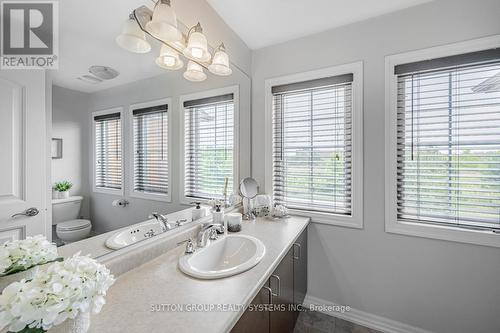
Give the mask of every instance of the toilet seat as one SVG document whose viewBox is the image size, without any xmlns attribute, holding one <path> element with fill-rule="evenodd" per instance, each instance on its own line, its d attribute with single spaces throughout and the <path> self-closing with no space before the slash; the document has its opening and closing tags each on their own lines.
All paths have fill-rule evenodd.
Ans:
<svg viewBox="0 0 500 333">
<path fill-rule="evenodd" d="M 61 231 L 75 231 L 85 229 L 91 226 L 91 222 L 89 220 L 81 219 L 74 219 L 76 220 L 71 220 L 59 223 L 56 226 L 56 230 Z"/>
</svg>

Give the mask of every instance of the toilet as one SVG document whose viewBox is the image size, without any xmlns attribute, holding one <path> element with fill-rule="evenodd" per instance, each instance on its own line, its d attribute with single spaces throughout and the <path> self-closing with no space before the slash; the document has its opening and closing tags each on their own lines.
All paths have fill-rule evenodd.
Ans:
<svg viewBox="0 0 500 333">
<path fill-rule="evenodd" d="M 82 196 L 70 196 L 72 197 L 61 199 L 56 199 L 52 200 L 52 224 L 56 226 L 56 231 L 57 237 L 65 243 L 69 243 L 81 240 L 89 236 L 92 226 L 90 220 L 78 219 L 83 198 Z"/>
</svg>

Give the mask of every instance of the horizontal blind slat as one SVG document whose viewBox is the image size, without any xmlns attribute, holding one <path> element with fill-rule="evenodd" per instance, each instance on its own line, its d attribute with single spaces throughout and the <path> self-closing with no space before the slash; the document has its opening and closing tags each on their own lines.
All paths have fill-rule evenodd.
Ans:
<svg viewBox="0 0 500 333">
<path fill-rule="evenodd" d="M 134 190 L 141 193 L 152 194 L 167 195 L 169 188 L 168 180 L 169 176 L 168 159 L 168 105 L 160 105 L 133 111 L 134 145 Z"/>
<path fill-rule="evenodd" d="M 185 156 L 184 160 L 185 166 L 185 196 L 198 199 L 222 199 L 226 178 L 228 181 L 228 195 L 233 192 L 233 178 L 234 126 L 234 97 L 232 93 L 226 95 L 184 103 L 185 131 Z"/>
<path fill-rule="evenodd" d="M 500 59 L 495 63 L 464 66 L 398 76 L 397 114 L 397 214 L 399 219 L 403 219 L 428 223 L 441 223 L 477 227 L 500 228 L 500 86 L 485 86 L 485 81 L 500 75 Z"/>
<path fill-rule="evenodd" d="M 273 99 L 273 195 L 274 201 L 295 209 L 350 215 L 351 211 L 351 152 L 352 138 L 351 134 L 352 122 L 352 74 L 350 81 L 319 87 L 307 85 L 294 85 L 289 87 L 301 87 L 300 91 L 290 91 L 284 86 L 274 90 Z"/>
<path fill-rule="evenodd" d="M 112 113 L 114 114 L 103 115 L 94 117 L 95 159 L 95 184 L 96 188 L 109 189 L 122 189 L 122 153 L 121 130 L 121 113 Z"/>
</svg>

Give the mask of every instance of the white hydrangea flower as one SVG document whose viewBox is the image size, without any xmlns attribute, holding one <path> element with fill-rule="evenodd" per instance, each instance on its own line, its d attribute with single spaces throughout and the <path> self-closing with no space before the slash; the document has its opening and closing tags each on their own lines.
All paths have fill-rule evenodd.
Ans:
<svg viewBox="0 0 500 333">
<path fill-rule="evenodd" d="M 27 326 L 40 329 L 46 331 L 69 318 L 74 318 L 80 313 L 90 312 L 99 313 L 105 303 L 104 295 L 115 280 L 106 267 L 88 256 L 82 256 L 78 253 L 62 262 L 55 262 L 49 265 L 46 271 L 38 271 L 32 280 L 23 280 L 13 283 L 6 287 L 0 297 L 0 330 L 6 327 L 13 332 L 19 332 Z"/>
<path fill-rule="evenodd" d="M 42 235 L 38 235 L 33 237 L 28 237 L 23 240 L 19 240 L 9 241 L 0 246 L 0 276 L 10 274 L 29 269 L 29 268 L 56 260 L 58 257 L 56 245 L 50 242 Z"/>
</svg>

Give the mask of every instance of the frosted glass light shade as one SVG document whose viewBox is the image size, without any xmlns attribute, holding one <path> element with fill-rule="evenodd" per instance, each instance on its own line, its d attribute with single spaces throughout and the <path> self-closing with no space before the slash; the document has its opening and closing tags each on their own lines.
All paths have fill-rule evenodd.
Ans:
<svg viewBox="0 0 500 333">
<path fill-rule="evenodd" d="M 148 53 L 151 49 L 151 45 L 147 42 L 145 34 L 141 29 L 138 24 L 133 18 L 129 18 L 124 24 L 122 31 L 120 35 L 116 37 L 116 41 L 119 46 L 128 51 L 136 53 Z"/>
<path fill-rule="evenodd" d="M 166 45 L 162 45 L 160 52 L 160 56 L 155 61 L 158 66 L 165 69 L 170 70 L 177 70 L 183 67 L 184 65 L 183 61 L 179 58 L 179 54 L 178 53 L 167 46 Z"/>
<path fill-rule="evenodd" d="M 229 58 L 227 54 L 223 45 L 221 45 L 214 55 L 212 63 L 208 68 L 210 72 L 216 75 L 223 76 L 227 76 L 231 74 L 232 72 L 231 68 L 229 66 Z"/>
<path fill-rule="evenodd" d="M 196 82 L 200 82 L 206 80 L 207 76 L 204 72 L 202 67 L 198 64 L 192 61 L 189 61 L 188 63 L 186 72 L 183 73 L 184 78 L 190 81 Z"/>
<path fill-rule="evenodd" d="M 154 9 L 152 19 L 151 21 L 147 22 L 145 27 L 148 32 L 155 37 L 165 42 L 169 42 L 173 43 L 180 40 L 183 37 L 177 26 L 177 20 L 175 12 L 170 5 L 170 1 L 166 0 L 159 0 Z"/>
<path fill-rule="evenodd" d="M 199 61 L 203 62 L 207 62 L 211 60 L 211 55 L 208 49 L 208 45 L 207 40 L 205 36 L 202 32 L 198 31 L 194 31 L 189 34 L 188 43 L 187 47 L 185 48 L 183 52 L 186 57 L 190 59 Z"/>
</svg>

